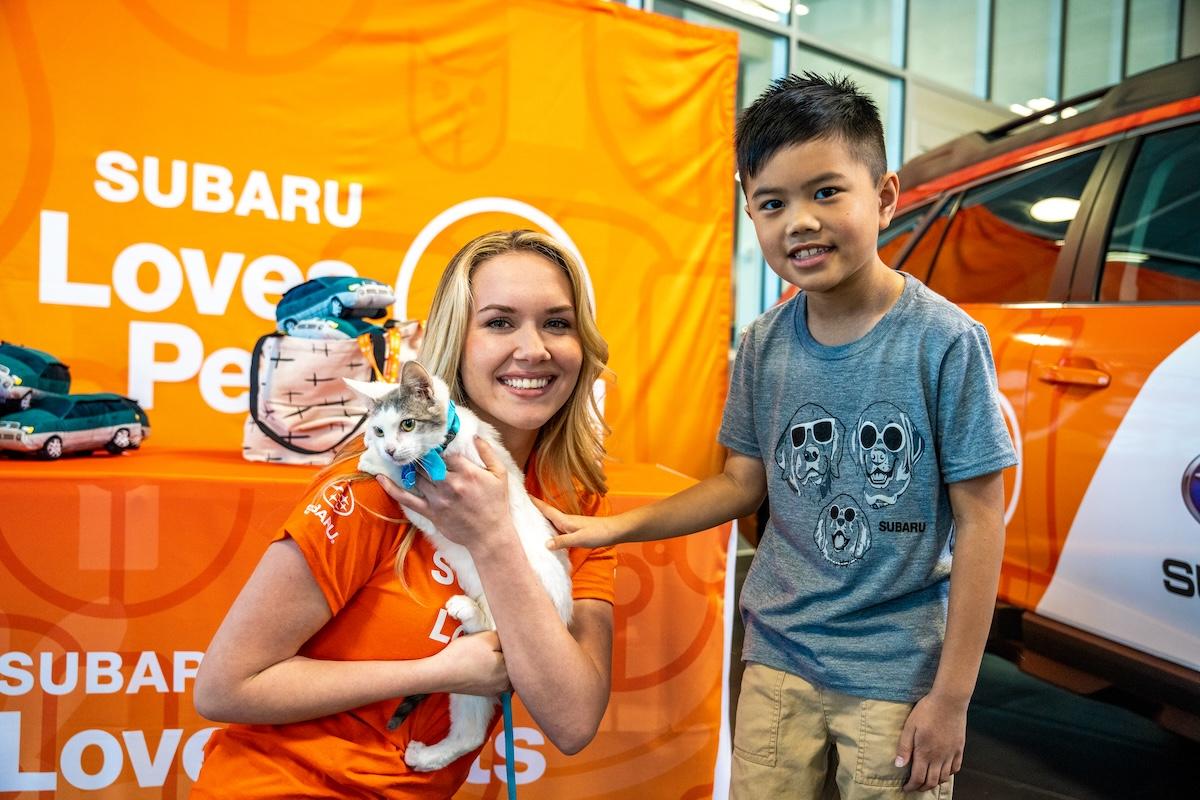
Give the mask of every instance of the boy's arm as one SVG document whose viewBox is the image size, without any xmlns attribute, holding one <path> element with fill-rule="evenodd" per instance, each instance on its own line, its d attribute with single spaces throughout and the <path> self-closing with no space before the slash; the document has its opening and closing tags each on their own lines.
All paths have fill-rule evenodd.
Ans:
<svg viewBox="0 0 1200 800">
<path fill-rule="evenodd" d="M 761 459 L 728 450 L 723 471 L 664 500 L 609 517 L 593 517 L 566 515 L 540 501 L 538 505 L 548 519 L 562 534 L 547 544 L 550 549 L 563 549 L 571 547 L 596 547 L 625 542 L 648 541 L 675 537 L 707 529 L 747 514 L 757 509 L 766 493 L 766 473 Z"/>
<path fill-rule="evenodd" d="M 968 704 L 976 682 L 994 608 L 1004 544 L 1004 505 L 1002 472 L 997 472 L 949 485 L 949 496 L 955 520 L 955 546 L 951 575 L 946 635 L 932 690 L 913 709 L 902 732 L 897 755 L 897 767 L 912 759 L 912 771 L 904 791 L 925 791 L 947 780 L 961 768 Z"/>
</svg>

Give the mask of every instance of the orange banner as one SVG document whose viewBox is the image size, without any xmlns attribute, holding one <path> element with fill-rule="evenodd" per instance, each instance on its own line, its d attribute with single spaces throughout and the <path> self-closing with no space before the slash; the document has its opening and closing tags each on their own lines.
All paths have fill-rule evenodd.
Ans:
<svg viewBox="0 0 1200 800">
<path fill-rule="evenodd" d="M 273 328 L 273 306 L 284 289 L 316 274 L 356 273 L 397 285 L 396 318 L 425 316 L 440 269 L 467 238 L 495 227 L 541 227 L 577 250 L 590 272 L 600 326 L 613 347 L 606 410 L 612 456 L 623 461 L 660 463 L 692 475 L 707 474 L 720 464 L 714 433 L 725 391 L 730 307 L 732 128 L 737 64 L 736 37 L 598 0 L 529 0 L 453 3 L 273 0 L 194 4 L 147 0 L 83 3 L 68 0 L 0 3 L 0 86 L 5 87 L 0 125 L 0 336 L 51 353 L 71 366 L 75 391 L 116 391 L 137 398 L 149 410 L 156 445 L 238 450 L 247 401 L 249 352 L 257 336 Z"/>
<path fill-rule="evenodd" d="M 278 526 L 302 494 L 315 469 L 244 463 L 234 455 L 206 453 L 169 454 L 150 450 L 120 459 L 65 459 L 52 465 L 0 463 L 0 796 L 121 799 L 182 797 L 200 769 L 203 745 L 214 728 L 192 708 L 192 681 L 208 642 Z M 560 755 L 517 703 L 514 726 L 515 768 L 522 798 L 710 798 L 721 754 L 727 527 L 682 539 L 620 547 L 614 614 L 613 684 L 610 706 L 593 743 L 574 757 Z M 612 505 L 617 512 L 678 491 L 691 481 L 654 466 L 617 466 L 611 471 Z M 478 759 L 459 797 L 494 798 L 505 796 L 503 747 L 492 742 Z"/>
<path fill-rule="evenodd" d="M 605 400 L 613 504 L 617 511 L 682 487 L 720 466 L 715 434 L 726 389 L 731 303 L 731 142 L 737 66 L 736 37 L 598 0 L 526 0 L 448 3 L 288 0 L 187 4 L 155 0 L 5 0 L 0 15 L 0 338 L 56 355 L 71 367 L 72 392 L 116 391 L 146 406 L 154 434 L 136 454 L 0 463 L 0 795 L 177 799 L 185 796 L 210 728 L 191 708 L 191 680 L 214 629 L 313 471 L 240 461 L 251 348 L 274 324 L 273 306 L 286 288 L 320 274 L 361 274 L 396 286 L 395 319 L 424 317 L 439 271 L 465 240 L 495 228 L 530 227 L 548 231 L 578 253 L 590 276 L 600 326 L 612 346 Z M 720 767 L 727 528 L 676 541 L 623 548 L 618 572 L 612 704 L 595 741 L 579 756 L 562 757 L 517 709 L 516 763 L 522 798 L 708 797 Z M 503 754 L 488 746 L 460 796 L 503 797 Z"/>
</svg>

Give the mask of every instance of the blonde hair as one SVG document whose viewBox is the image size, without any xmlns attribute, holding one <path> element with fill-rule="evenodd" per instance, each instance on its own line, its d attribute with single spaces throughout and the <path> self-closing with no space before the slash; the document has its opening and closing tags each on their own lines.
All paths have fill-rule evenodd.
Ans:
<svg viewBox="0 0 1200 800">
<path fill-rule="evenodd" d="M 608 492 L 602 463 L 604 456 L 603 436 L 608 432 L 593 394 L 593 386 L 605 371 L 608 359 L 608 344 L 600 334 L 587 292 L 584 269 L 570 252 L 550 236 L 530 230 L 496 231 L 471 240 L 454 256 L 440 278 L 433 300 L 418 360 L 448 384 L 454 402 L 470 406 L 460 375 L 468 329 L 473 313 L 472 277 L 477 269 L 488 260 L 507 253 L 531 253 L 545 259 L 562 271 L 570 285 L 582 355 L 579 377 L 566 403 L 543 425 L 537 440 L 536 472 L 539 483 L 547 492 L 559 492 L 568 512 L 578 513 L 586 506 L 581 494 L 591 500 Z"/>
<path fill-rule="evenodd" d="M 539 484 L 571 513 L 579 513 L 608 491 L 603 466 L 604 451 L 603 436 L 608 432 L 591 388 L 607 369 L 608 345 L 599 332 L 587 292 L 583 268 L 564 247 L 547 235 L 529 230 L 489 232 L 467 243 L 450 261 L 437 285 L 418 361 L 448 384 L 454 402 L 470 407 L 459 377 L 468 330 L 473 311 L 472 276 L 479 266 L 491 258 L 511 252 L 528 252 L 542 257 L 562 270 L 570 285 L 583 358 L 578 379 L 566 403 L 542 426 L 537 443 L 536 471 Z M 352 459 L 356 461 L 366 449 L 361 437 L 354 437 L 339 450 L 333 463 L 321 473 L 326 476 L 322 489 L 338 481 L 374 479 L 373 475 L 359 471 L 346 475 L 336 475 L 336 468 Z M 389 517 L 364 507 L 372 515 L 407 527 L 397 549 L 395 568 L 402 585 L 408 589 L 403 567 L 417 530 L 406 519 Z"/>
</svg>

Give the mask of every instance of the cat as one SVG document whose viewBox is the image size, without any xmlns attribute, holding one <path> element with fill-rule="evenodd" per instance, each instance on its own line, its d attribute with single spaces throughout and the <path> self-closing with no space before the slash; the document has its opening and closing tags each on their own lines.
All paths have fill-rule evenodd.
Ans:
<svg viewBox="0 0 1200 800">
<path fill-rule="evenodd" d="M 532 503 L 524 487 L 524 474 L 501 443 L 497 431 L 466 408 L 454 407 L 446 383 L 413 360 L 404 363 L 399 384 L 345 380 L 349 387 L 369 402 L 364 437 L 366 448 L 357 465 L 363 472 L 390 477 L 397 485 L 412 489 L 418 470 L 435 480 L 445 477 L 444 455 L 459 454 L 482 466 L 474 438 L 478 436 L 488 443 L 507 472 L 509 513 L 529 561 L 565 625 L 571 623 L 572 597 L 569 565 L 564 552 L 547 550 L 545 542 L 555 534 L 552 526 Z M 404 761 L 416 771 L 438 770 L 482 745 L 486 736 L 488 723 L 498 698 L 450 694 L 450 730 L 445 739 L 434 745 L 411 741 L 404 754 Z M 466 634 L 495 628 L 478 574 L 467 548 L 444 537 L 428 519 L 408 510 L 407 517 L 448 561 L 464 593 L 450 598 L 445 605 L 447 613 L 461 622 Z"/>
</svg>

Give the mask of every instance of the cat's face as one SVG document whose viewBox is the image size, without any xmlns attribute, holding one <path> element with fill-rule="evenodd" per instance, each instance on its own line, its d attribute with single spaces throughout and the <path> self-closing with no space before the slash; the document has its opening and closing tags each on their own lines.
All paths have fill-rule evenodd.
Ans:
<svg viewBox="0 0 1200 800">
<path fill-rule="evenodd" d="M 509 450 L 521 450 L 521 440 L 531 438 L 568 401 L 579 377 L 582 361 L 582 347 L 577 328 L 570 283 L 561 269 L 543 257 L 528 252 L 513 252 L 494 257 L 481 264 L 472 275 L 473 309 L 460 370 L 464 391 L 474 412 L 497 428 Z"/>
<path fill-rule="evenodd" d="M 355 390 L 373 402 L 365 424 L 364 443 L 385 460 L 400 464 L 411 463 L 444 441 L 447 424 L 445 406 L 436 399 L 434 380 L 417 362 L 409 362 L 405 366 L 400 383 L 395 385 L 375 383 L 369 384 L 347 381 Z"/>
</svg>

